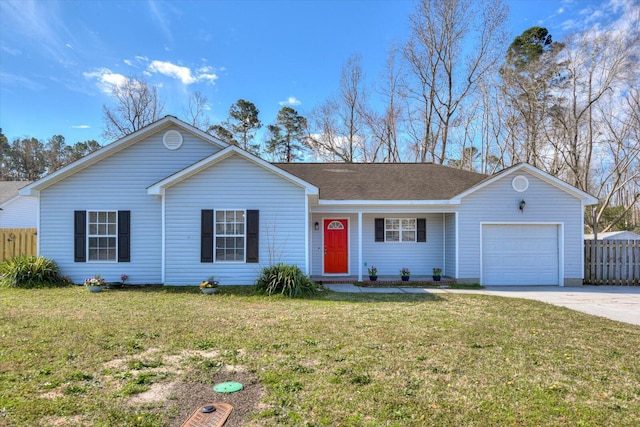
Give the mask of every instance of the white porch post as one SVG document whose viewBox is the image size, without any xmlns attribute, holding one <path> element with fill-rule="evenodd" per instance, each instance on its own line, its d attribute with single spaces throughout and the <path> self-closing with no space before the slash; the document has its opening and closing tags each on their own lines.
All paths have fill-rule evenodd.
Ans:
<svg viewBox="0 0 640 427">
<path fill-rule="evenodd" d="M 358 281 L 362 281 L 363 273 L 362 269 L 363 265 L 362 256 L 362 251 L 363 247 L 362 242 L 362 229 L 363 231 L 362 222 L 362 211 L 359 211 L 358 214 Z"/>
</svg>

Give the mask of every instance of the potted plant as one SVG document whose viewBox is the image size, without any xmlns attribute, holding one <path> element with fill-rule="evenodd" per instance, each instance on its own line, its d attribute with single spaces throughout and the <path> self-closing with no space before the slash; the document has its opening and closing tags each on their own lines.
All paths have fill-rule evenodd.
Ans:
<svg viewBox="0 0 640 427">
<path fill-rule="evenodd" d="M 208 279 L 201 282 L 200 287 L 202 293 L 207 294 L 213 294 L 217 292 L 219 283 L 215 280 L 213 276 L 210 276 Z"/>
<path fill-rule="evenodd" d="M 410 277 L 410 272 L 409 268 L 405 267 L 402 267 L 400 271 L 401 280 L 404 281 L 408 281 Z"/>
<path fill-rule="evenodd" d="M 376 281 L 377 279 L 377 268 L 374 266 L 372 266 L 368 268 L 369 280 L 372 281 Z"/>
<path fill-rule="evenodd" d="M 110 289 L 115 289 L 122 288 L 128 278 L 129 277 L 125 274 L 122 274 L 120 278 L 121 278 L 121 281 L 117 282 L 109 282 L 107 287 Z"/>
<path fill-rule="evenodd" d="M 94 293 L 98 293 L 101 292 L 103 288 L 106 284 L 105 280 L 99 275 L 96 275 L 92 277 L 85 280 L 84 284 L 90 292 Z"/>
<path fill-rule="evenodd" d="M 442 269 L 438 268 L 433 268 L 433 276 L 432 276 L 434 281 L 440 281 L 441 279 L 441 277 Z"/>
</svg>

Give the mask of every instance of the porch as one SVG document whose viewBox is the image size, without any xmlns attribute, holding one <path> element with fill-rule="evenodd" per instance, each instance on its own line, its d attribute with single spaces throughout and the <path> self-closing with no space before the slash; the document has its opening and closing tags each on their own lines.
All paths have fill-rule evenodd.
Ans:
<svg viewBox="0 0 640 427">
<path fill-rule="evenodd" d="M 439 281 L 434 281 L 432 276 L 420 275 L 412 275 L 408 281 L 402 281 L 398 275 L 378 275 L 378 279 L 375 281 L 368 280 L 368 276 L 363 277 L 363 279 L 360 283 L 357 275 L 331 276 L 311 275 L 311 279 L 318 284 L 332 284 L 336 285 L 345 284 L 358 284 L 364 287 L 383 287 L 387 286 L 402 287 L 422 287 L 420 286 L 432 287 L 449 286 L 456 283 L 455 279 L 444 277 Z"/>
</svg>

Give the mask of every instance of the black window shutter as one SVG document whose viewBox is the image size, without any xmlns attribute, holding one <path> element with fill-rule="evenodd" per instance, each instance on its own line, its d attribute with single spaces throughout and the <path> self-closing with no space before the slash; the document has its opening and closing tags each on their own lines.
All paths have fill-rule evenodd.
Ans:
<svg viewBox="0 0 640 427">
<path fill-rule="evenodd" d="M 213 258 L 214 222 L 213 210 L 201 210 L 201 262 L 213 263 Z"/>
<path fill-rule="evenodd" d="M 417 242 L 426 242 L 426 219 L 424 218 L 418 218 L 417 221 Z"/>
<path fill-rule="evenodd" d="M 384 236 L 384 218 L 376 218 L 375 221 L 375 242 L 383 242 L 385 241 Z"/>
<path fill-rule="evenodd" d="M 86 243 L 87 245 L 86 236 L 86 211 L 74 211 L 74 262 L 86 262 Z"/>
<path fill-rule="evenodd" d="M 259 210 L 247 210 L 246 227 L 246 263 L 259 263 Z"/>
<path fill-rule="evenodd" d="M 118 211 L 118 221 L 117 225 L 118 229 L 117 233 L 118 237 L 118 262 L 130 262 L 130 246 L 131 242 L 130 235 L 130 211 Z"/>
</svg>

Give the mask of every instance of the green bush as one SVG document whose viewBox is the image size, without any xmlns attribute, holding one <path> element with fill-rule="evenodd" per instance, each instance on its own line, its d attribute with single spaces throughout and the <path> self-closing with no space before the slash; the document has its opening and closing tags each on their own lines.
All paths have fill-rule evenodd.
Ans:
<svg viewBox="0 0 640 427">
<path fill-rule="evenodd" d="M 272 266 L 263 268 L 261 275 L 256 282 L 256 291 L 267 295 L 281 294 L 293 298 L 315 294 L 317 291 L 317 285 L 295 265 L 276 264 Z"/>
<path fill-rule="evenodd" d="M 27 256 L 20 256 L 8 260 L 0 265 L 0 287 L 31 288 L 58 287 L 69 285 L 71 283 L 60 276 L 57 264 L 53 261 L 43 257 Z"/>
</svg>

